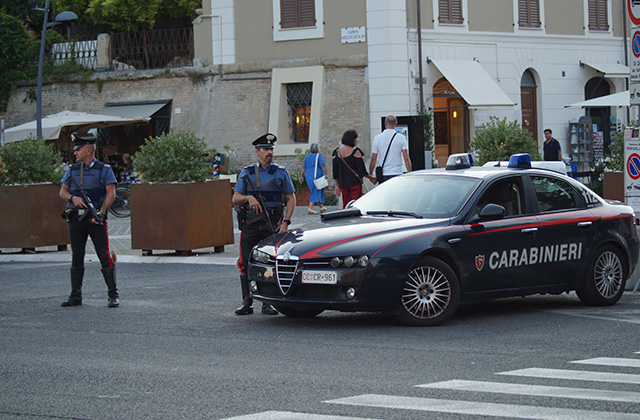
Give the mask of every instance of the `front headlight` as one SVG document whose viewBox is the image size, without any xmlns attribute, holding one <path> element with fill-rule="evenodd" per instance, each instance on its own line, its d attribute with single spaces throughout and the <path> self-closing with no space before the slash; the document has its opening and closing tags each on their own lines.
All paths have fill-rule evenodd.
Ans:
<svg viewBox="0 0 640 420">
<path fill-rule="evenodd" d="M 260 263 L 266 264 L 269 263 L 270 259 L 270 255 L 264 252 L 257 249 L 253 250 L 252 258 L 256 261 Z"/>
</svg>

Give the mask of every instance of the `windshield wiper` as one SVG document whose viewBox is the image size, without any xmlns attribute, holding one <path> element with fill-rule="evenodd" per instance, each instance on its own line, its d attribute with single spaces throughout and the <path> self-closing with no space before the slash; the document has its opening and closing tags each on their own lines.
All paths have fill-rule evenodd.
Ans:
<svg viewBox="0 0 640 420">
<path fill-rule="evenodd" d="M 377 215 L 398 216 L 408 216 L 420 219 L 424 217 L 423 216 L 413 212 L 399 211 L 395 211 L 389 210 L 387 211 L 367 211 L 366 214 L 369 215 Z"/>
<path fill-rule="evenodd" d="M 336 219 L 341 218 L 354 217 L 358 217 L 362 216 L 361 211 L 356 208 L 352 208 L 348 209 L 345 209 L 321 214 L 321 220 L 323 221 Z"/>
</svg>

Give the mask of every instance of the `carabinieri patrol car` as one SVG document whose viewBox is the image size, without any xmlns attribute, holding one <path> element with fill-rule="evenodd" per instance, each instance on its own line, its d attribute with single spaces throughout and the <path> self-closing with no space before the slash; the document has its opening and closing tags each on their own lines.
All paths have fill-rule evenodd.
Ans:
<svg viewBox="0 0 640 420">
<path fill-rule="evenodd" d="M 513 155 L 507 166 L 473 167 L 468 154 L 452 155 L 445 168 L 412 172 L 385 182 L 342 210 L 323 215 L 321 222 L 265 239 L 252 250 L 248 274 L 253 298 L 271 304 L 284 315 L 292 317 L 312 317 L 326 310 L 351 311 L 393 311 L 401 322 L 412 325 L 436 325 L 452 316 L 461 301 L 575 291 L 584 304 L 597 306 L 612 305 L 621 298 L 626 281 L 638 263 L 639 245 L 633 209 L 618 202 L 607 202 L 578 181 L 553 171 L 533 168 L 528 155 Z"/>
</svg>

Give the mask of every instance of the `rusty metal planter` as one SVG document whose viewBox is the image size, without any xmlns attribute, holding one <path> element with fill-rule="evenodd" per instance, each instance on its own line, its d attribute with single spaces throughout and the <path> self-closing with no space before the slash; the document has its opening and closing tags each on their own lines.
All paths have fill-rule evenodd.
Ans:
<svg viewBox="0 0 640 420">
<path fill-rule="evenodd" d="M 64 210 L 66 203 L 59 196 L 60 184 L 42 184 L 22 185 L 0 186 L 0 248 L 14 248 L 31 249 L 44 246 L 58 246 L 58 249 L 66 249 L 66 245 L 70 243 L 67 223 L 60 216 Z"/>
<path fill-rule="evenodd" d="M 131 184 L 131 248 L 145 251 L 160 250 L 172 250 L 188 253 L 195 249 L 214 247 L 216 252 L 222 252 L 225 245 L 234 243 L 231 197 L 231 186 L 229 180 L 213 180 L 213 181 L 189 183 L 151 183 Z"/>
</svg>

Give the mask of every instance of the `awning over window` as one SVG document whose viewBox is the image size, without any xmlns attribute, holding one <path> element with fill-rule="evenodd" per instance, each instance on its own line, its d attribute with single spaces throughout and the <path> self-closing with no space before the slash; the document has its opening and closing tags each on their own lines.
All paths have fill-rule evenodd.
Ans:
<svg viewBox="0 0 640 420">
<path fill-rule="evenodd" d="M 624 91 L 591 99 L 572 104 L 566 105 L 565 104 L 565 108 L 572 107 L 584 108 L 591 107 L 610 107 L 614 106 L 621 107 L 625 106 L 626 107 L 630 106 L 630 95 L 629 91 Z"/>
<path fill-rule="evenodd" d="M 474 61 L 450 61 L 446 60 L 432 59 L 432 62 L 443 75 L 447 79 L 470 106 L 478 107 L 479 106 L 513 106 L 515 105 L 478 62 Z"/>
<path fill-rule="evenodd" d="M 171 100 L 154 100 L 152 101 L 129 102 L 115 103 L 107 103 L 106 106 L 101 113 L 105 115 L 110 115 L 123 117 L 127 118 L 138 117 L 148 118 L 152 116 L 167 104 Z"/>
<path fill-rule="evenodd" d="M 606 77 L 612 78 L 617 77 L 624 78 L 629 77 L 630 71 L 629 67 L 621 64 L 615 63 L 600 63 L 582 62 L 581 60 L 580 65 L 583 66 L 587 66 L 601 73 Z"/>
</svg>

